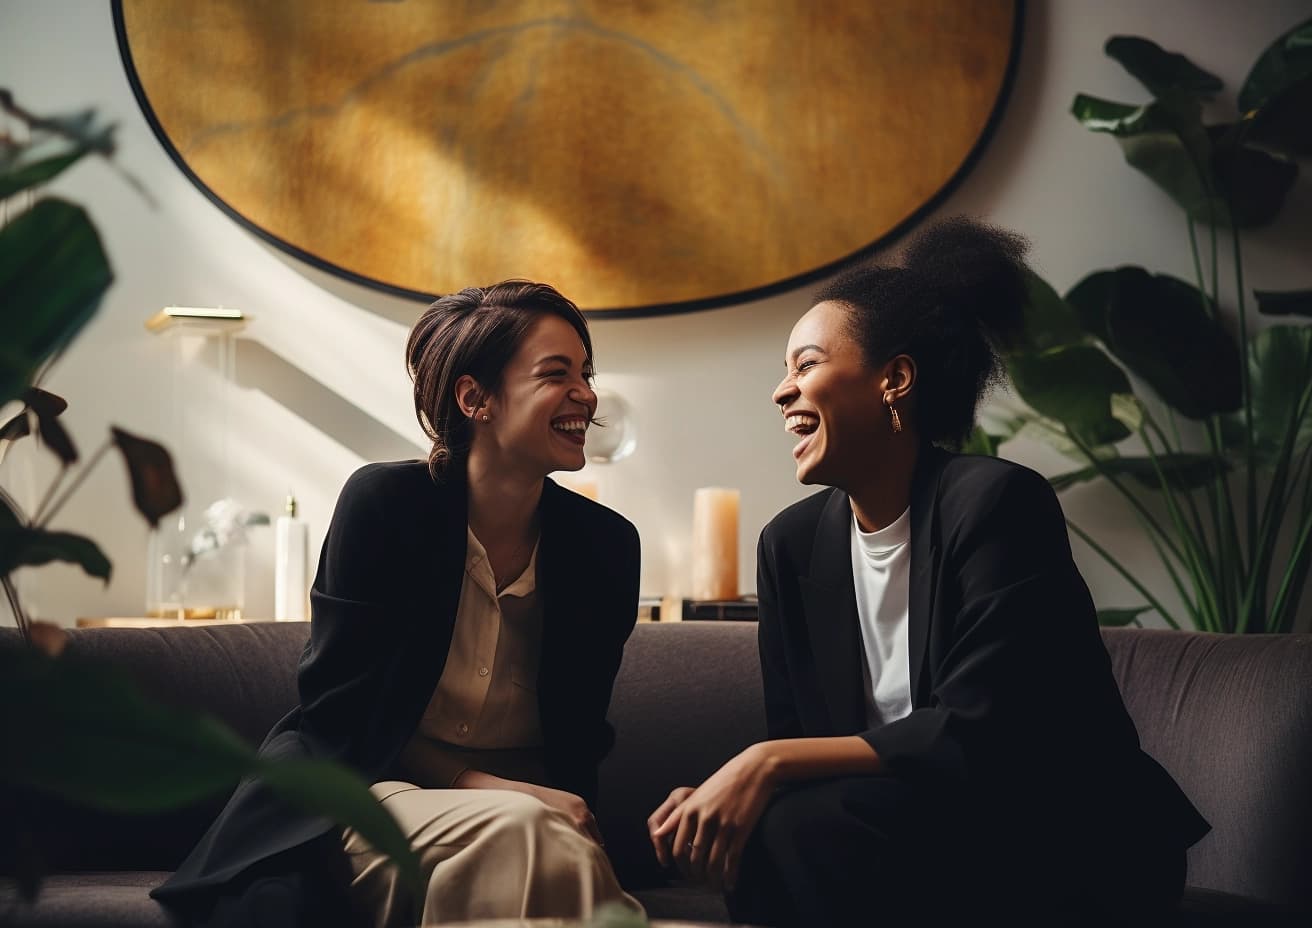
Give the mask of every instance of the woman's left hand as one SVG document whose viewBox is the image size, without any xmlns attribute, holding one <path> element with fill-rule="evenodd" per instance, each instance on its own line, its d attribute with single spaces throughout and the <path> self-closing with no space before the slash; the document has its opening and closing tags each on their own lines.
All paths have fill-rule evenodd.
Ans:
<svg viewBox="0 0 1312 928">
<path fill-rule="evenodd" d="M 766 807 L 776 786 L 763 744 L 748 748 L 729 761 L 678 805 L 677 809 L 653 833 L 654 840 L 673 833 L 673 853 L 676 865 L 687 878 L 707 883 L 716 890 L 732 889 L 736 880 L 742 853 L 748 839 Z"/>
</svg>

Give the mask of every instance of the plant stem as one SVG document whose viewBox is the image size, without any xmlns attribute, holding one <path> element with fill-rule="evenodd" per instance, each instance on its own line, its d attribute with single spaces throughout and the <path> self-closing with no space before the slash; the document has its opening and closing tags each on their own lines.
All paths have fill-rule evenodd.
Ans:
<svg viewBox="0 0 1312 928">
<path fill-rule="evenodd" d="M 25 640 L 30 641 L 31 622 L 23 609 L 11 576 L 7 574 L 0 578 L 0 583 L 3 587 L 5 594 L 16 624 Z"/>
<path fill-rule="evenodd" d="M 1197 576 L 1192 566 L 1186 563 L 1184 566 L 1188 569 L 1195 589 L 1196 603 L 1190 596 L 1171 561 L 1159 541 L 1152 532 L 1145 532 L 1147 537 L 1157 553 L 1185 608 L 1194 627 L 1203 630 L 1213 630 L 1211 621 L 1202 612 L 1203 598 Z"/>
<path fill-rule="evenodd" d="M 1224 561 L 1230 568 L 1223 573 L 1226 583 L 1226 602 L 1229 608 L 1237 610 L 1239 606 L 1239 591 L 1243 589 L 1247 581 L 1248 567 L 1245 563 L 1245 552 L 1241 544 L 1237 520 L 1227 473 L 1223 472 L 1218 475 L 1214 487 L 1224 519 L 1225 547 L 1220 549 L 1223 553 Z M 1215 455 L 1224 456 L 1224 445 L 1221 438 L 1219 421 L 1216 416 L 1208 421 L 1208 435 Z M 1233 624 L 1238 618 L 1236 611 L 1231 617 Z"/>
<path fill-rule="evenodd" d="M 12 511 L 20 523 L 27 524 L 28 520 L 17 500 L 6 490 L 0 486 L 0 498 Z"/>
<path fill-rule="evenodd" d="M 1299 427 L 1312 408 L 1312 379 L 1308 379 L 1300 398 L 1291 408 L 1290 416 L 1285 426 L 1262 515 L 1258 545 L 1252 556 L 1252 565 L 1241 617 L 1241 631 L 1247 631 L 1255 616 L 1267 616 L 1266 597 L 1272 560 L 1283 526 L 1289 500 L 1285 488 L 1298 485 L 1293 479 L 1302 468 L 1303 461 L 1291 466 L 1298 436 Z"/>
<path fill-rule="evenodd" d="M 1071 435 L 1071 439 L 1098 473 L 1120 492 L 1151 529 L 1155 530 L 1175 557 L 1184 565 L 1188 562 L 1171 537 L 1137 497 L 1127 489 L 1120 480 L 1103 466 L 1102 461 L 1093 455 L 1091 449 L 1083 444 L 1080 440 Z"/>
<path fill-rule="evenodd" d="M 1208 543 L 1207 533 L 1196 503 L 1193 488 L 1182 488 L 1182 495 L 1188 506 L 1195 538 L 1198 542 L 1197 546 L 1199 553 L 1205 557 L 1206 567 L 1213 582 L 1213 592 L 1215 595 L 1215 582 L 1217 578 L 1217 566 L 1211 547 Z M 1163 447 L 1169 451 L 1171 447 L 1156 420 L 1145 413 L 1145 422 L 1157 435 Z M 1176 440 L 1176 446 L 1181 454 L 1185 454 L 1173 411 L 1168 408 L 1172 427 Z"/>
<path fill-rule="evenodd" d="M 63 506 L 71 495 L 85 480 L 91 471 L 108 450 L 112 447 L 112 438 L 107 438 L 82 467 L 72 482 L 50 507 L 48 512 L 44 512 L 39 519 L 35 517 L 33 527 L 44 528 Z"/>
<path fill-rule="evenodd" d="M 1100 545 L 1087 533 L 1069 519 L 1065 519 L 1066 524 L 1073 531 L 1092 549 L 1117 571 L 1161 616 L 1173 629 L 1179 629 L 1179 625 L 1156 598 L 1118 562 L 1115 558 Z"/>
<path fill-rule="evenodd" d="M 1194 222 L 1186 212 L 1186 219 L 1198 290 L 1203 310 L 1208 317 L 1215 317 L 1215 304 L 1208 299 L 1206 284 L 1202 267 Z"/>
<path fill-rule="evenodd" d="M 1212 302 L 1216 312 L 1219 313 L 1219 290 L 1218 267 L 1219 267 L 1216 222 L 1210 185 L 1207 185 L 1211 260 L 1211 294 Z"/>
<path fill-rule="evenodd" d="M 1308 544 L 1312 536 L 1312 514 L 1305 513 L 1296 538 L 1295 546 L 1283 576 L 1272 608 L 1273 626 L 1270 631 L 1286 631 L 1293 623 L 1297 606 L 1307 574 L 1312 547 Z"/>
<path fill-rule="evenodd" d="M 44 510 L 48 505 L 65 478 L 69 470 L 69 464 L 62 464 L 59 472 L 51 482 L 42 498 L 34 511 L 29 527 L 35 527 L 38 523 Z"/>
<path fill-rule="evenodd" d="M 1230 228 L 1232 239 L 1235 270 L 1240 354 L 1241 393 L 1243 400 L 1245 424 L 1245 453 L 1247 485 L 1247 508 L 1248 548 L 1251 553 L 1257 543 L 1258 524 L 1257 519 L 1257 491 L 1253 425 L 1253 410 L 1249 366 L 1249 342 L 1246 319 L 1246 303 L 1243 282 L 1243 271 L 1240 233 L 1233 220 L 1233 209 L 1230 209 Z"/>
<path fill-rule="evenodd" d="M 1150 532 L 1149 537 L 1168 571 L 1196 626 L 1213 625 L 1211 621 L 1204 621 L 1202 613 L 1209 600 L 1214 601 L 1210 593 L 1209 574 L 1202 561 L 1199 541 L 1190 530 L 1175 499 L 1173 490 L 1162 469 L 1146 428 L 1141 427 L 1139 433 L 1164 497 L 1168 511 L 1185 552 L 1189 555 L 1182 565 L 1188 570 L 1193 584 L 1196 601 L 1191 601 L 1169 560 Z M 1169 449 L 1164 440 L 1163 445 Z"/>
</svg>

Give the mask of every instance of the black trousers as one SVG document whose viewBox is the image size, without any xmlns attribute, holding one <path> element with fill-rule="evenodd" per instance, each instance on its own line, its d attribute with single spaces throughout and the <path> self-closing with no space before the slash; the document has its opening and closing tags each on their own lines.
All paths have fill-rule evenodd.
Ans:
<svg viewBox="0 0 1312 928">
<path fill-rule="evenodd" d="M 738 882 L 726 899 L 735 922 L 779 928 L 854 928 L 858 926 L 955 925 L 971 921 L 996 921 L 1011 925 L 1156 925 L 1178 902 L 1185 878 L 1183 849 L 1159 850 L 1131 840 L 1114 850 L 1099 847 L 1085 835 L 1071 834 L 1064 842 L 1036 838 L 1034 831 L 1010 828 L 978 803 L 956 802 L 889 777 L 864 777 L 822 781 L 781 791 L 770 804 L 745 849 Z"/>
<path fill-rule="evenodd" d="M 209 891 L 200 891 L 178 899 L 168 899 L 167 904 L 180 923 L 190 928 L 357 928 L 370 922 L 369 918 L 354 910 L 348 891 L 351 877 L 350 868 L 343 852 L 339 833 L 335 829 L 319 839 L 256 864 L 228 883 Z"/>
</svg>

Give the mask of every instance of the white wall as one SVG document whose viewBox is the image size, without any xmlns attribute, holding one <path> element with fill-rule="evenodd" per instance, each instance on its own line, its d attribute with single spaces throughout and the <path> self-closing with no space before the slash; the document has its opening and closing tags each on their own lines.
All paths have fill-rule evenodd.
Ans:
<svg viewBox="0 0 1312 928">
<path fill-rule="evenodd" d="M 55 191 L 88 205 L 102 232 L 118 279 L 99 313 L 62 361 L 47 385 L 72 401 L 66 418 L 85 452 L 95 447 L 111 422 L 164 441 L 181 457 L 183 482 L 196 492 L 217 480 L 212 463 L 220 446 L 212 371 L 198 366 L 191 375 L 193 435 L 175 434 L 168 402 L 169 348 L 141 325 L 148 315 L 168 304 L 237 306 L 255 318 L 239 353 L 239 386 L 229 406 L 233 493 L 275 515 L 287 487 L 296 488 L 316 552 L 342 480 L 365 460 L 415 456 L 422 451 L 401 359 L 405 333 L 420 307 L 344 284 L 270 249 L 222 214 L 180 174 L 152 135 L 129 89 L 114 38 L 108 4 L 94 0 L 3 0 L 0 4 L 0 84 L 37 113 L 93 106 L 120 126 L 118 164 L 146 183 L 159 205 L 150 206 L 102 162 L 85 162 L 56 183 Z M 1067 113 L 1079 90 L 1131 102 L 1146 96 L 1100 49 L 1104 38 L 1117 32 L 1149 36 L 1220 75 L 1228 85 L 1217 118 L 1233 113 L 1233 94 L 1265 44 L 1308 14 L 1306 0 L 1113 0 L 1031 0 L 1017 84 L 1000 127 L 972 173 L 938 212 L 978 214 L 1031 237 L 1035 267 L 1061 290 L 1094 269 L 1130 262 L 1190 278 L 1191 264 L 1181 215 L 1153 185 L 1124 165 L 1113 141 L 1086 133 Z M 782 352 L 791 324 L 807 305 L 807 289 L 761 302 L 663 319 L 597 321 L 593 326 L 601 383 L 627 396 L 641 420 L 637 454 L 599 473 L 606 500 L 637 523 L 644 543 L 643 592 L 670 593 L 685 589 L 692 492 L 697 486 L 717 484 L 742 488 L 741 588 L 752 590 L 756 533 L 774 512 L 810 491 L 794 485 L 788 440 L 768 397 L 782 369 Z M 107 459 L 66 507 L 55 526 L 86 532 L 100 541 L 116 566 L 107 589 L 70 568 L 51 566 L 23 579 L 39 614 L 65 623 L 87 615 L 135 615 L 143 605 L 145 528 L 132 509 L 121 464 Z M 1283 244 L 1264 248 L 1270 233 L 1254 235 L 1247 246 L 1249 283 L 1277 289 L 1308 285 L 1308 184 L 1282 218 Z M 1169 592 L 1133 519 L 1104 488 L 1088 486 L 1065 496 L 1067 511 Z M 272 534 L 257 530 L 249 557 L 248 610 L 267 615 L 272 605 Z M 1101 605 L 1135 605 L 1138 596 L 1078 542 L 1076 554 Z M 1044 449 L 1014 441 L 1004 452 L 1052 474 L 1065 464 Z M 39 487 L 48 464 L 9 463 L 10 478 Z"/>
</svg>

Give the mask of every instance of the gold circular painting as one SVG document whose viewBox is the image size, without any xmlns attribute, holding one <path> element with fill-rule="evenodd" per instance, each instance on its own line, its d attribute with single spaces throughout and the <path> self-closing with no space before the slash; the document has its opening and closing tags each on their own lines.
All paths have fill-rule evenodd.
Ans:
<svg viewBox="0 0 1312 928">
<path fill-rule="evenodd" d="M 1020 0 L 354 0 L 239 0 L 199 4 L 162 0 L 116 0 L 114 11 L 122 53 L 139 100 L 166 149 L 202 190 L 234 217 L 279 247 L 343 276 L 395 293 L 423 297 L 515 276 L 549 281 L 592 313 L 630 314 L 702 308 L 750 299 L 815 278 L 899 231 L 941 197 L 970 165 L 1001 108 L 1019 47 Z"/>
</svg>

